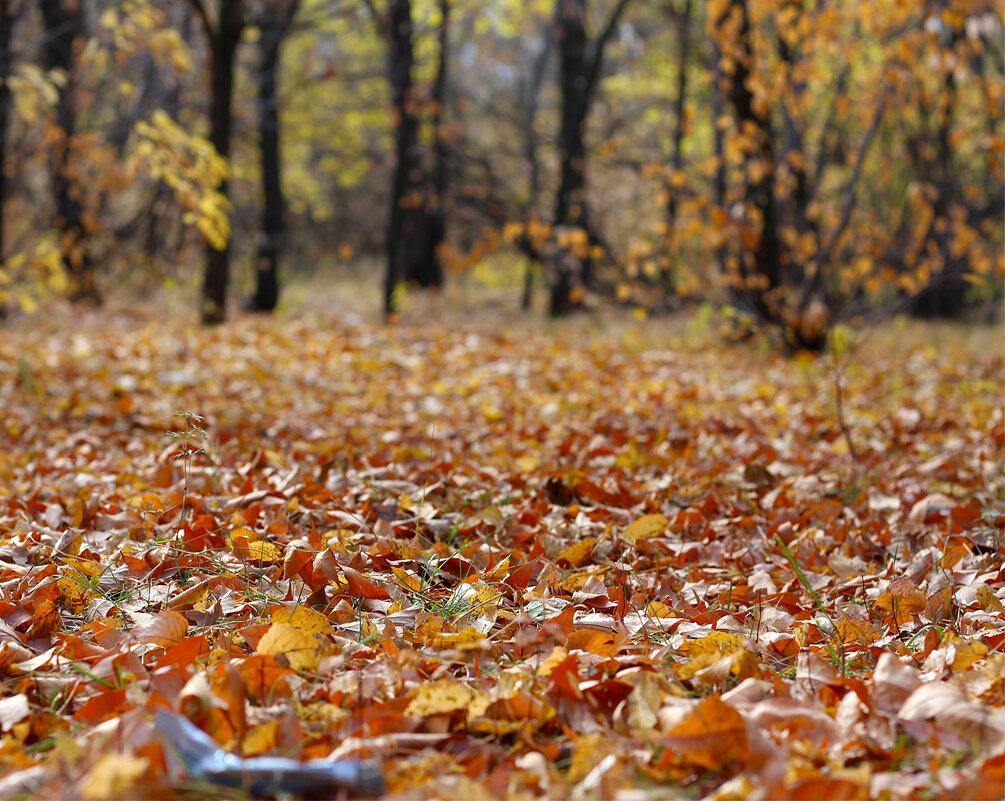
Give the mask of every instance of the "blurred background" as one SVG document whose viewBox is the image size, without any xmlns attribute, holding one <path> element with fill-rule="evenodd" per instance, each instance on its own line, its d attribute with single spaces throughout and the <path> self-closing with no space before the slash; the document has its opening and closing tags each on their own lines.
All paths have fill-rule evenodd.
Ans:
<svg viewBox="0 0 1005 801">
<path fill-rule="evenodd" d="M 820 349 L 835 323 L 900 310 L 924 317 L 993 318 L 1002 309 L 1004 184 L 1003 179 L 1003 22 L 1000 4 L 973 0 L 49 0 L 0 0 L 0 299 L 8 316 L 35 312 L 57 297 L 95 306 L 116 295 L 182 288 L 205 324 L 242 309 L 270 312 L 298 293 L 340 282 L 370 287 L 375 308 L 393 321 L 411 294 L 432 290 L 445 303 L 456 285 L 503 293 L 506 304 L 558 316 L 610 302 L 659 313 L 702 301 L 728 305 L 753 325 L 774 329 L 793 347 Z"/>
</svg>

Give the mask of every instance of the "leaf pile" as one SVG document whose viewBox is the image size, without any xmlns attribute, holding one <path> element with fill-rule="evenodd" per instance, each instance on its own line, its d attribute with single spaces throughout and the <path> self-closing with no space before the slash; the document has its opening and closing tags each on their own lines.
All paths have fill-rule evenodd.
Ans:
<svg viewBox="0 0 1005 801">
<path fill-rule="evenodd" d="M 860 461 L 853 460 L 834 409 L 833 381 L 826 361 L 791 360 L 623 327 L 611 332 L 372 327 L 328 322 L 243 320 L 211 332 L 134 318 L 68 331 L 18 331 L 0 343 L 0 500 L 0 794 L 179 798 L 196 791 L 151 725 L 158 707 L 179 711 L 231 752 L 301 759 L 371 757 L 381 759 L 389 794 L 420 798 L 818 798 L 999 797 L 1005 772 L 1005 656 L 1002 369 L 1000 354 L 946 334 L 938 345 L 899 331 L 845 377 L 845 421 Z"/>
</svg>

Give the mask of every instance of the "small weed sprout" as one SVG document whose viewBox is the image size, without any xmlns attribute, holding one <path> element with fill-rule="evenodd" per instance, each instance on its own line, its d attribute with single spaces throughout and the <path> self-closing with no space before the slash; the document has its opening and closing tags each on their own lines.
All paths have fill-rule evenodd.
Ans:
<svg viewBox="0 0 1005 801">
<path fill-rule="evenodd" d="M 180 520 L 184 521 L 190 487 L 192 464 L 194 457 L 206 454 L 203 447 L 195 447 L 195 444 L 208 438 L 207 432 L 201 425 L 204 421 L 204 417 L 189 411 L 176 411 L 173 416 L 182 418 L 186 427 L 179 431 L 171 431 L 167 434 L 180 443 L 181 449 L 173 458 L 183 461 L 184 478 L 183 483 L 183 496 L 180 514 Z"/>
</svg>

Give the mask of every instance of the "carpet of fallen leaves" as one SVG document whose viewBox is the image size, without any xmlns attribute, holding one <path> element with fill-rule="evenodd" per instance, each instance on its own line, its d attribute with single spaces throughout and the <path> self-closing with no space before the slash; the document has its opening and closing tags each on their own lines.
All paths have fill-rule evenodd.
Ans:
<svg viewBox="0 0 1005 801">
<path fill-rule="evenodd" d="M 977 347 L 965 331 L 892 328 L 882 332 L 843 372 L 844 430 L 835 411 L 834 373 L 828 358 L 786 357 L 629 321 L 598 332 L 585 323 L 492 330 L 488 325 L 377 327 L 360 322 L 242 319 L 211 331 L 133 315 L 101 323 L 44 321 L 5 332 L 0 343 L 0 795 L 7 797 L 159 798 L 244 797 L 241 790 L 208 789 L 187 775 L 152 723 L 158 708 L 182 713 L 231 753 L 310 759 L 380 759 L 388 797 L 471 799 L 732 799 L 999 798 L 1005 785 L 1005 615 L 1002 359 L 1000 347 Z"/>
</svg>

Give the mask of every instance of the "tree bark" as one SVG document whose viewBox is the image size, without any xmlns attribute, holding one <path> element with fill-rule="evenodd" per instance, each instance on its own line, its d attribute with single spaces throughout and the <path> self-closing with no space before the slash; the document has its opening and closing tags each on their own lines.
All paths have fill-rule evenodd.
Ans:
<svg viewBox="0 0 1005 801">
<path fill-rule="evenodd" d="M 618 0 L 601 32 L 591 40 L 586 31 L 587 0 L 559 0 L 556 10 L 556 25 L 559 53 L 559 85 L 561 100 L 559 141 L 560 169 L 560 183 L 556 198 L 554 228 L 569 227 L 581 229 L 593 240 L 587 204 L 585 127 L 594 93 L 601 74 L 604 51 L 629 1 Z M 566 315 L 582 304 L 573 292 L 591 282 L 591 261 L 589 257 L 581 258 L 559 247 L 550 261 L 551 285 L 549 312 L 554 316 Z"/>
<path fill-rule="evenodd" d="M 256 289 L 249 305 L 252 311 L 272 312 L 278 304 L 279 290 L 279 263 L 284 243 L 285 227 L 285 203 L 282 187 L 282 167 L 280 145 L 280 123 L 278 111 L 278 71 L 281 44 L 288 31 L 299 4 L 299 0 L 289 0 L 284 7 L 275 8 L 270 5 L 260 21 L 261 37 L 259 41 L 260 62 L 258 72 L 258 117 L 261 153 L 262 184 L 264 200 L 262 223 L 262 240 L 259 248 L 256 271 Z"/>
<path fill-rule="evenodd" d="M 44 64 L 47 69 L 59 69 L 66 74 L 66 83 L 60 90 L 56 113 L 57 125 L 63 130 L 64 136 L 56 154 L 53 170 L 53 185 L 56 219 L 56 224 L 62 233 L 63 262 L 70 279 L 70 298 L 75 302 L 86 302 L 98 306 L 102 300 L 95 281 L 94 261 L 89 249 L 88 233 L 85 228 L 82 201 L 82 189 L 78 176 L 74 175 L 75 166 L 72 151 L 73 140 L 76 130 L 76 43 L 83 41 L 86 29 L 82 3 L 66 3 L 62 0 L 38 0 L 45 28 L 44 47 Z"/>
<path fill-rule="evenodd" d="M 443 126 L 449 71 L 449 21 L 452 8 L 450 0 L 439 0 L 441 23 L 438 30 L 439 60 L 430 98 L 432 110 L 431 122 L 434 134 L 432 149 L 432 169 L 422 207 L 411 210 L 413 237 L 405 243 L 408 254 L 406 260 L 406 281 L 424 288 L 439 288 L 443 282 L 442 246 L 445 240 L 446 228 L 445 200 L 449 182 L 449 147 Z"/>
<path fill-rule="evenodd" d="M 414 60 L 412 39 L 413 26 L 410 0 L 391 0 L 386 28 L 389 50 L 388 74 L 391 86 L 394 121 L 396 162 L 392 180 L 387 233 L 387 262 L 384 304 L 385 315 L 390 318 L 397 313 L 397 290 L 406 278 L 406 265 L 408 244 L 416 234 L 414 209 L 421 177 L 421 168 L 417 153 L 418 125 L 413 96 L 412 71 Z"/>
<path fill-rule="evenodd" d="M 235 58 L 244 22 L 243 0 L 219 0 L 217 22 L 210 32 L 211 68 L 210 140 L 220 157 L 229 159 L 232 129 L 232 106 Z M 221 250 L 207 243 L 201 314 L 202 324 L 211 325 L 223 322 L 226 315 L 226 302 L 229 279 L 230 246 L 229 241 Z M 229 193 L 229 182 L 226 178 L 220 185 L 220 192 L 226 198 Z"/>
<path fill-rule="evenodd" d="M 964 312 L 967 283 L 962 276 L 966 268 L 965 259 L 953 256 L 950 249 L 951 231 L 950 214 L 954 205 L 959 202 L 960 194 L 954 171 L 953 150 L 950 139 L 957 102 L 957 88 L 953 68 L 947 67 L 942 80 L 942 106 L 935 138 L 935 160 L 927 167 L 925 179 L 935 185 L 937 192 L 933 210 L 935 215 L 928 235 L 935 243 L 942 267 L 911 305 L 910 310 L 913 315 L 924 318 L 952 318 L 960 316 Z M 959 40 L 961 32 L 953 30 L 945 46 L 951 51 Z"/>
<path fill-rule="evenodd" d="M 0 266 L 6 257 L 4 232 L 5 214 L 4 215 L 7 186 L 6 165 L 6 155 L 11 95 L 8 82 L 13 67 L 10 47 L 14 24 L 18 13 L 12 0 L 0 0 Z"/>
<path fill-rule="evenodd" d="M 733 299 L 766 322 L 778 322 L 777 310 L 771 308 L 767 299 L 781 282 L 781 247 L 774 194 L 775 178 L 774 135 L 770 119 L 755 108 L 754 97 L 749 85 L 753 59 L 750 22 L 746 0 L 731 0 L 731 14 L 738 14 L 740 23 L 735 40 L 729 43 L 735 68 L 729 81 L 728 93 L 735 112 L 738 130 L 753 129 L 757 134 L 757 151 L 747 154 L 745 189 L 748 241 L 752 240 L 741 257 L 741 285 L 733 290 Z"/>
</svg>

